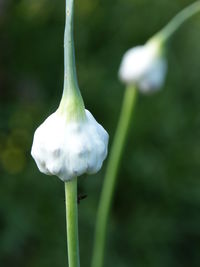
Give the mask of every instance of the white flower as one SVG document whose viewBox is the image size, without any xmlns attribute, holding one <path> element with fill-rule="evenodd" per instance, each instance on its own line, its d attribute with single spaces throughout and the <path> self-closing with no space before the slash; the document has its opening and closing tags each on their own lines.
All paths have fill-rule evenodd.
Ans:
<svg viewBox="0 0 200 267">
<path fill-rule="evenodd" d="M 144 45 L 135 47 L 127 51 L 123 57 L 120 67 L 119 72 L 119 76 L 121 80 L 127 84 L 132 84 L 138 87 L 139 90 L 144 93 L 154 91 L 160 89 L 164 82 L 166 74 L 167 68 L 167 62 L 163 54 L 162 48 L 159 40 L 152 39 Z"/>
<path fill-rule="evenodd" d="M 50 175 L 57 175 L 61 180 L 66 181 L 72 179 L 73 177 L 81 175 L 85 173 L 91 174 L 99 171 L 107 154 L 107 147 L 109 138 L 107 133 L 101 125 L 97 123 L 97 122 L 89 111 L 85 109 L 85 118 L 78 120 L 66 120 L 66 116 L 57 110 L 56 112 L 51 115 L 39 126 L 34 135 L 34 137 L 31 154 L 35 160 L 38 167 L 41 172 Z"/>
</svg>

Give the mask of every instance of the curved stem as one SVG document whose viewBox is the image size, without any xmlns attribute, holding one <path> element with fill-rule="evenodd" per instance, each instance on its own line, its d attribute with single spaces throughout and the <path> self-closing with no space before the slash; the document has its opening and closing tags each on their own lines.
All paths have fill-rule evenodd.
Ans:
<svg viewBox="0 0 200 267">
<path fill-rule="evenodd" d="M 197 1 L 185 8 L 176 15 L 161 31 L 156 34 L 159 38 L 160 37 L 163 42 L 167 41 L 172 34 L 188 19 L 200 11 L 200 1 Z"/>
<path fill-rule="evenodd" d="M 109 213 L 111 206 L 112 200 L 117 178 L 117 174 L 119 167 L 120 161 L 125 143 L 132 115 L 132 111 L 135 105 L 137 92 L 135 88 L 128 86 L 125 92 L 122 108 L 119 121 L 113 143 L 110 154 L 106 171 L 105 178 L 98 208 L 95 233 L 94 248 L 92 262 L 92 267 L 102 267 L 103 265 L 104 253 L 105 241 L 108 219 Z"/>
<path fill-rule="evenodd" d="M 66 209 L 66 219 L 67 233 L 68 253 L 68 257 L 69 267 L 80 267 L 79 254 L 78 230 L 78 221 L 77 200 L 77 178 L 73 178 L 72 180 L 65 182 L 65 189 Z"/>
</svg>

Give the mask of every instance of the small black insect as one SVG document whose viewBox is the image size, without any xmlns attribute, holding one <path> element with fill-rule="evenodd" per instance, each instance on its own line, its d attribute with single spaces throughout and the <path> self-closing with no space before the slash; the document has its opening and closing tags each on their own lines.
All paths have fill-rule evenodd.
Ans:
<svg viewBox="0 0 200 267">
<path fill-rule="evenodd" d="M 79 194 L 77 198 L 77 203 L 80 204 L 81 200 L 85 199 L 87 196 L 86 194 L 82 195 L 83 194 Z"/>
</svg>

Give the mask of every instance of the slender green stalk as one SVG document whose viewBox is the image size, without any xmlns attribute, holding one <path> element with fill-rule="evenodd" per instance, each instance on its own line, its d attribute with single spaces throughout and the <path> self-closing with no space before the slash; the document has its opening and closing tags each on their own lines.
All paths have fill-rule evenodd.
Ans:
<svg viewBox="0 0 200 267">
<path fill-rule="evenodd" d="M 120 117 L 117 129 L 112 148 L 110 153 L 110 157 L 108 163 L 104 182 L 97 214 L 97 219 L 95 233 L 94 249 L 93 254 L 92 263 L 92 267 L 102 267 L 103 265 L 104 254 L 105 240 L 107 227 L 108 217 L 111 206 L 112 199 L 116 183 L 118 169 L 124 146 L 133 108 L 134 108 L 136 97 L 136 92 L 135 88 L 127 87 L 125 95 L 124 100 Z M 160 43 L 165 43 L 169 38 L 185 21 L 195 14 L 200 11 L 200 1 L 196 1 L 176 15 L 163 29 L 154 36 L 153 36 L 152 40 L 156 38 L 160 39 Z"/>
<path fill-rule="evenodd" d="M 68 251 L 68 257 L 69 267 L 80 267 L 79 254 L 78 230 L 78 220 L 77 199 L 77 178 L 73 178 L 72 180 L 65 182 L 65 189 L 66 209 L 66 220 Z"/>
<path fill-rule="evenodd" d="M 184 22 L 197 13 L 200 12 L 200 1 L 197 1 L 185 8 L 176 15 L 160 32 L 158 32 L 157 36 L 161 38 L 163 42 L 167 41 L 171 35 L 175 33 L 175 32 Z"/>
<path fill-rule="evenodd" d="M 133 109 L 135 105 L 136 99 L 137 91 L 134 87 L 128 86 L 125 92 L 122 108 L 119 121 L 113 143 L 110 154 L 106 171 L 105 178 L 102 191 L 99 205 L 97 215 L 95 235 L 93 256 L 92 261 L 92 267 L 103 267 L 104 252 L 106 232 L 108 220 L 109 211 L 110 211 L 113 194 L 115 188 L 116 182 L 117 174 L 119 167 L 120 161 L 125 143 L 127 134 L 131 119 Z"/>
<path fill-rule="evenodd" d="M 74 0 L 66 0 L 66 4 L 65 11 L 66 12 L 65 17 L 65 22 L 64 43 L 64 90 L 64 94 L 68 93 L 68 91 L 74 89 L 74 90 L 78 90 L 78 86 L 76 70 L 75 61 L 74 37 L 73 35 L 74 13 Z"/>
<path fill-rule="evenodd" d="M 79 88 L 77 78 L 75 59 L 74 36 L 73 31 L 74 9 L 74 0 L 66 0 L 66 18 L 65 22 L 64 43 L 64 83 L 63 94 L 60 105 L 59 109 L 61 113 L 65 113 L 66 108 L 68 111 L 68 116 L 71 120 L 71 118 L 85 118 L 85 110 L 83 100 Z"/>
</svg>

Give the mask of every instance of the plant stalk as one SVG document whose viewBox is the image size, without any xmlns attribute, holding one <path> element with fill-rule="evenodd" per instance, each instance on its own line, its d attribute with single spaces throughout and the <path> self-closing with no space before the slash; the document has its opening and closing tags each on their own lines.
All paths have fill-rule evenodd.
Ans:
<svg viewBox="0 0 200 267">
<path fill-rule="evenodd" d="M 200 1 L 197 1 L 192 4 L 188 6 L 178 13 L 161 31 L 156 34 L 157 38 L 161 38 L 162 42 L 166 42 L 176 31 L 183 23 L 197 13 L 200 12 Z"/>
<path fill-rule="evenodd" d="M 66 0 L 65 32 L 64 33 L 64 84 L 63 93 L 59 109 L 64 115 L 67 108 L 68 112 L 68 117 L 76 119 L 76 118 L 80 118 L 85 119 L 85 109 L 82 97 L 79 89 L 77 77 L 75 59 L 74 36 L 73 30 L 74 18 L 74 0 Z"/>
<path fill-rule="evenodd" d="M 97 214 L 95 234 L 93 255 L 92 262 L 92 267 L 102 267 L 104 259 L 104 251 L 108 219 L 109 214 L 112 202 L 113 195 L 116 184 L 117 178 L 117 173 L 120 165 L 120 161 L 122 154 L 126 141 L 126 139 L 132 116 L 132 112 L 136 102 L 137 90 L 132 86 L 128 86 L 126 89 L 122 106 L 120 117 L 117 128 L 112 147 L 110 153 L 110 157 L 109 157 L 103 186 L 99 204 Z"/>
<path fill-rule="evenodd" d="M 125 143 L 128 130 L 130 123 L 132 112 L 136 102 L 136 96 L 137 94 L 135 88 L 128 87 L 126 90 L 123 103 L 120 117 L 116 132 L 110 154 L 106 171 L 105 178 L 101 195 L 98 209 L 97 214 L 97 219 L 95 232 L 94 247 L 92 262 L 92 267 L 103 267 L 106 234 L 109 214 L 112 202 L 112 200 L 117 179 L 117 174 L 119 167 L 119 165 Z M 200 1 L 197 1 L 192 4 L 184 9 L 180 12 L 160 31 L 151 39 L 160 38 L 161 43 L 165 43 L 176 31 L 185 21 L 200 11 Z"/>
<path fill-rule="evenodd" d="M 78 230 L 78 218 L 77 197 L 77 178 L 73 178 L 72 180 L 65 182 L 65 193 L 66 213 L 66 223 L 67 235 L 68 253 L 68 257 L 69 267 L 80 267 L 79 252 Z"/>
</svg>

